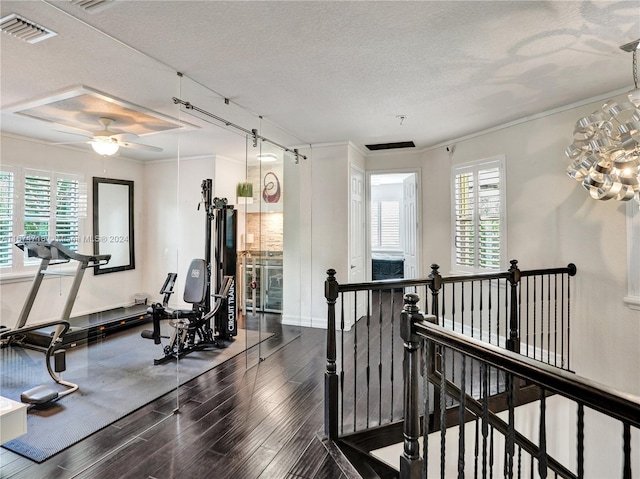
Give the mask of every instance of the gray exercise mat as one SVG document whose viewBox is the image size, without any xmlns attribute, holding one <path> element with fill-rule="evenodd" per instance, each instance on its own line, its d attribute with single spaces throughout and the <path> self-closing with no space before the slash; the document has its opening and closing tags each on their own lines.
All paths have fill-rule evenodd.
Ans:
<svg viewBox="0 0 640 479">
<path fill-rule="evenodd" d="M 41 462 L 150 402 L 174 390 L 178 384 L 183 384 L 230 359 L 271 336 L 263 333 L 260 338 L 258 332 L 240 329 L 234 341 L 226 342 L 227 348 L 193 352 L 180 360 L 178 377 L 175 360 L 155 366 L 152 359 L 162 356 L 162 347 L 140 337 L 139 330 L 144 328 L 137 328 L 110 337 L 103 341 L 67 350 L 67 369 L 63 374 L 63 379 L 79 385 L 79 390 L 58 400 L 45 410 L 30 409 L 27 416 L 27 434 L 6 443 L 1 446 L 35 461 Z M 44 364 L 44 353 L 12 347 L 0 349 L 0 395 L 18 401 L 22 392 L 40 384 L 60 389 L 47 374 Z"/>
</svg>

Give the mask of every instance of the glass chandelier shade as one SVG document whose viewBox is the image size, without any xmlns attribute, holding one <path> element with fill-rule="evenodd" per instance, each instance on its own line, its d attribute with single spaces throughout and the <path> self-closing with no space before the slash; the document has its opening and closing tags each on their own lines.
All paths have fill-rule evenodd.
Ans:
<svg viewBox="0 0 640 479">
<path fill-rule="evenodd" d="M 635 87 L 628 95 L 629 102 L 617 102 L 610 99 L 599 109 L 577 121 L 573 134 L 573 142 L 564 152 L 572 161 L 567 170 L 567 174 L 582 185 L 594 199 L 603 200 L 614 199 L 620 201 L 628 201 L 634 199 L 640 204 L 640 91 L 637 84 L 637 73 L 636 50 L 633 49 L 633 60 Z"/>
<path fill-rule="evenodd" d="M 94 136 L 90 143 L 94 151 L 99 154 L 105 156 L 110 156 L 114 154 L 119 150 L 119 144 L 110 137 L 104 136 Z"/>
</svg>

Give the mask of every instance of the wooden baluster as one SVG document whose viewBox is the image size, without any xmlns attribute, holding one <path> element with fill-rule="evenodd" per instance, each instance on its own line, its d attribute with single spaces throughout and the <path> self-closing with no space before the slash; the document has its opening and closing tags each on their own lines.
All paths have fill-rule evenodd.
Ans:
<svg viewBox="0 0 640 479">
<path fill-rule="evenodd" d="M 394 338 L 395 312 L 395 302 L 396 290 L 391 290 L 391 317 L 390 321 L 391 331 L 391 358 L 390 373 L 391 395 L 391 423 L 394 419 L 394 370 L 395 366 L 394 359 L 395 355 L 394 352 L 395 336 Z"/>
<path fill-rule="evenodd" d="M 551 356 L 550 358 L 551 352 L 551 276 L 546 274 L 547 280 L 547 364 L 551 364 Z"/>
<path fill-rule="evenodd" d="M 530 357 L 529 349 L 530 343 L 530 327 L 529 318 L 530 313 L 529 292 L 529 276 L 526 279 L 526 291 L 525 295 L 526 313 L 526 357 Z"/>
<path fill-rule="evenodd" d="M 431 314 L 436 317 L 437 324 L 444 325 L 444 317 L 440 318 L 439 292 L 442 286 L 442 278 L 439 272 L 439 265 L 435 263 L 431 265 L 431 273 L 428 275 L 431 280 L 429 287 L 431 291 L 432 297 Z M 440 401 L 441 395 L 437 393 L 439 391 L 438 387 L 434 383 L 434 428 L 440 428 L 440 416 L 436 415 L 435 412 L 440 409 Z M 433 355 L 436 359 L 431 367 L 433 371 L 440 368 L 440 360 L 438 355 L 434 352 Z M 436 347 L 434 344 L 434 351 L 435 351 Z"/>
<path fill-rule="evenodd" d="M 570 356 L 571 358 L 570 349 L 571 342 L 570 339 L 570 315 L 571 307 L 570 309 L 571 299 L 571 283 L 569 278 L 567 278 L 567 338 L 566 369 L 569 370 L 571 369 L 570 364 Z M 577 269 L 575 264 L 571 263 L 568 265 L 569 273 L 569 277 L 576 275 Z"/>
<path fill-rule="evenodd" d="M 539 477 L 543 479 L 547 478 L 548 470 L 547 445 L 546 440 L 546 395 L 545 391 L 542 387 L 540 390 L 540 411 L 539 434 L 539 445 L 538 468 Z"/>
<path fill-rule="evenodd" d="M 532 346 L 533 354 L 533 359 L 536 359 L 537 330 L 536 328 L 537 318 L 537 302 L 536 304 L 537 298 L 537 285 L 536 276 L 533 276 L 533 291 L 532 295 L 533 299 L 533 310 L 532 314 L 533 318 L 533 348 Z"/>
<path fill-rule="evenodd" d="M 567 282 L 569 277 L 562 273 L 561 278 L 561 339 L 561 363 L 560 367 L 564 369 L 566 367 L 565 360 L 565 354 L 564 350 L 565 346 L 565 293 L 565 277 L 567 277 Z"/>
<path fill-rule="evenodd" d="M 515 410 L 514 383 L 518 381 L 511 373 L 507 373 L 506 375 L 508 394 L 508 431 L 507 436 L 505 439 L 506 465 L 506 477 L 510 479 L 513 478 L 513 472 L 515 444 Z"/>
<path fill-rule="evenodd" d="M 341 334 L 341 351 L 340 355 L 341 359 L 340 384 L 340 432 L 344 434 L 344 396 L 345 374 L 344 365 L 345 367 L 344 340 L 345 318 L 345 308 L 344 293 L 341 293 L 341 316 L 340 320 Z"/>
<path fill-rule="evenodd" d="M 358 370 L 357 366 L 358 344 L 357 303 L 357 291 L 354 291 L 353 298 L 354 321 L 353 325 L 354 335 L 353 354 L 354 374 L 354 378 L 353 385 L 354 383 L 353 398 L 353 431 L 355 432 L 357 429 L 357 396 L 358 398 L 357 389 Z"/>
<path fill-rule="evenodd" d="M 520 346 L 518 322 L 517 293 L 517 289 L 521 279 L 521 273 L 517 266 L 517 260 L 510 260 L 511 266 L 509 270 L 510 298 L 509 329 L 507 343 L 507 349 L 519 353 L 520 351 Z"/>
<path fill-rule="evenodd" d="M 630 424 L 624 422 L 623 427 L 623 448 L 624 458 L 623 475 L 623 479 L 632 479 L 631 460 L 631 435 Z"/>
<path fill-rule="evenodd" d="M 431 351 L 434 347 L 429 340 L 423 339 L 423 343 L 422 351 L 423 355 L 422 368 L 424 408 L 423 421 L 423 451 L 422 455 L 423 459 L 422 478 L 428 478 L 428 439 L 430 431 L 430 419 L 431 415 L 430 410 L 429 381 L 428 379 L 432 360 Z"/>
<path fill-rule="evenodd" d="M 400 459 L 400 479 L 419 479 L 422 469 L 422 461 L 419 448 L 420 420 L 418 406 L 418 390 L 419 356 L 421 340 L 413 331 L 413 321 L 424 319 L 417 305 L 420 296 L 414 294 L 405 294 L 403 310 L 401 314 L 400 333 L 404 343 L 404 359 L 403 366 L 404 388 L 404 422 L 403 426 L 404 440 L 403 454 Z"/>
<path fill-rule="evenodd" d="M 445 479 L 446 440 L 447 423 L 446 418 L 446 356 L 445 358 L 446 350 L 444 346 L 440 345 L 439 347 L 440 353 L 440 379 L 439 402 L 439 408 L 440 417 L 439 421 L 440 431 L 440 444 L 441 448 L 440 453 L 440 458 L 441 464 L 440 473 L 441 479 Z"/>
<path fill-rule="evenodd" d="M 465 475 L 465 427 L 466 405 L 466 356 L 461 353 L 462 362 L 461 369 L 460 391 L 459 406 L 459 434 L 458 457 L 458 479 L 464 479 Z"/>
<path fill-rule="evenodd" d="M 483 479 L 487 479 L 487 455 L 488 433 L 489 422 L 488 417 L 488 412 L 489 394 L 488 387 L 489 383 L 488 376 L 488 368 L 487 364 L 483 362 L 481 365 L 482 389 L 482 438 L 483 436 L 482 445 L 482 475 Z"/>
<path fill-rule="evenodd" d="M 325 394 L 325 407 L 324 430 L 325 436 L 332 440 L 336 440 L 338 436 L 338 377 L 336 373 L 336 336 L 335 305 L 338 295 L 338 284 L 335 277 L 336 271 L 330 268 L 327 272 L 327 278 L 325 282 L 325 297 L 327 301 L 328 309 L 327 339 L 326 350 Z"/>
<path fill-rule="evenodd" d="M 371 343 L 370 336 L 371 314 L 370 309 L 371 295 L 371 291 L 367 289 L 366 300 L 367 305 L 366 320 L 366 327 L 367 331 L 366 338 L 366 349 L 367 347 L 366 356 L 366 428 L 369 429 L 370 407 L 370 378 L 371 374 L 370 367 L 370 359 Z M 357 309 L 357 302 L 356 307 Z"/>
<path fill-rule="evenodd" d="M 431 314 L 438 318 L 440 309 L 439 306 L 439 292 L 441 288 L 442 284 L 442 278 L 438 270 L 440 266 L 437 264 L 431 264 L 431 272 L 428 277 L 432 281 L 428 284 L 431 291 L 432 297 Z M 442 325 L 441 321 L 438 323 Z"/>
<path fill-rule="evenodd" d="M 383 387 L 382 374 L 383 371 L 382 366 L 382 352 L 383 348 L 382 337 L 382 326 L 383 322 L 382 313 L 382 292 L 378 290 L 378 300 L 379 322 L 379 345 L 378 343 L 379 350 L 378 377 L 379 391 L 378 400 L 379 410 L 379 414 L 378 425 L 382 424 L 382 385 Z"/>
<path fill-rule="evenodd" d="M 558 347 L 557 343 L 558 339 L 558 309 L 557 305 L 558 297 L 558 281 L 557 274 L 554 274 L 554 362 L 554 366 L 557 366 L 557 353 Z"/>
<path fill-rule="evenodd" d="M 584 479 L 584 406 L 582 403 L 578 403 L 577 428 L 577 459 L 578 463 L 577 467 L 578 473 L 577 475 L 578 479 Z"/>
<path fill-rule="evenodd" d="M 480 425 L 478 415 L 475 418 L 475 432 L 474 455 L 474 479 L 478 479 L 478 466 L 479 448 L 479 444 L 480 438 L 479 431 Z"/>
</svg>

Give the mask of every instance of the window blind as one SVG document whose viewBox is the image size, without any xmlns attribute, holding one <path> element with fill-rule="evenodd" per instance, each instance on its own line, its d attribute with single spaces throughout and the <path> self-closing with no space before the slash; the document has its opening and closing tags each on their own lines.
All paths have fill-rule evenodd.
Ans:
<svg viewBox="0 0 640 479">
<path fill-rule="evenodd" d="M 39 236 L 45 238 L 49 238 L 49 221 L 51 213 L 51 181 L 50 177 L 31 174 L 26 174 L 24 184 L 24 234 L 32 236 Z"/>
<path fill-rule="evenodd" d="M 56 182 L 56 218 L 55 225 L 56 239 L 61 243 L 73 251 L 77 251 L 78 247 L 79 231 L 78 211 L 79 209 L 79 181 L 65 178 L 58 178 Z"/>
<path fill-rule="evenodd" d="M 0 267 L 11 267 L 13 263 L 12 258 L 12 251 L 14 234 L 13 231 L 13 210 L 14 188 L 14 176 L 12 172 L 4 171 L 0 171 Z"/>
<path fill-rule="evenodd" d="M 397 201 L 372 201 L 371 206 L 371 238 L 372 248 L 377 249 L 400 249 L 400 203 Z"/>
</svg>

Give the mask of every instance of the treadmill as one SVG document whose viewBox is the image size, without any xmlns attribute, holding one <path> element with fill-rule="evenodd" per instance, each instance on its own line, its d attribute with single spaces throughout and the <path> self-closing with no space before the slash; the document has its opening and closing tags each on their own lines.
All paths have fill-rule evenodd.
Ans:
<svg viewBox="0 0 640 479">
<path fill-rule="evenodd" d="M 73 251 L 57 241 L 49 241 L 45 238 L 24 236 L 15 245 L 26 253 L 28 257 L 37 257 L 42 260 L 33 280 L 32 285 L 17 322 L 15 330 L 24 328 L 43 279 L 46 275 L 73 276 L 73 281 L 59 320 L 70 323 L 70 327 L 59 339 L 60 347 L 72 347 L 104 337 L 111 333 L 151 321 L 152 317 L 145 304 L 116 308 L 96 313 L 69 318 L 86 269 L 107 264 L 112 255 L 84 255 Z M 26 332 L 20 341 L 21 346 L 44 351 L 49 347 L 53 337 L 60 336 L 62 325 L 57 325 Z M 70 262 L 72 259 L 78 263 L 74 272 L 48 270 L 49 266 Z"/>
</svg>

